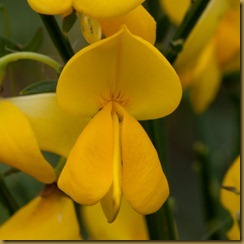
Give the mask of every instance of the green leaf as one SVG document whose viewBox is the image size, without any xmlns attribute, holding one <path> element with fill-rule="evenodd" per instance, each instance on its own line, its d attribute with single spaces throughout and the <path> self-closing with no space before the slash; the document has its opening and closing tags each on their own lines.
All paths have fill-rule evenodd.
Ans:
<svg viewBox="0 0 244 244">
<path fill-rule="evenodd" d="M 63 18 L 62 25 L 62 29 L 64 33 L 68 33 L 70 31 L 77 19 L 76 12 L 77 11 L 73 10 L 72 13 L 67 16 Z"/>
<path fill-rule="evenodd" d="M 22 46 L 19 44 L 15 43 L 15 42 L 4 37 L 0 36 L 0 57 L 4 56 L 5 55 L 13 52 L 14 51 L 18 51 L 22 50 Z"/>
<path fill-rule="evenodd" d="M 26 45 L 24 45 L 22 50 L 25 51 L 37 51 L 41 44 L 43 40 L 43 30 L 44 29 L 41 28 L 37 29 L 37 30 L 34 35 Z"/>
<path fill-rule="evenodd" d="M 40 81 L 32 84 L 23 89 L 20 93 L 20 95 L 24 95 L 37 94 L 41 93 L 54 92 L 56 91 L 57 81 L 55 80 L 51 80 L 49 81 Z"/>
</svg>

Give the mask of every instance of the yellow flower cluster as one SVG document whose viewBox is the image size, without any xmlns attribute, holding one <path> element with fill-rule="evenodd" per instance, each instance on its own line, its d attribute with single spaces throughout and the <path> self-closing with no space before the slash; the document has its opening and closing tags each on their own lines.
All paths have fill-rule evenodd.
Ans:
<svg viewBox="0 0 244 244">
<path fill-rule="evenodd" d="M 172 113 L 178 107 L 182 94 L 181 83 L 175 71 L 163 55 L 153 46 L 156 34 L 156 25 L 154 20 L 141 4 L 143 0 L 115 1 L 85 0 L 81 1 L 71 0 L 28 0 L 29 5 L 37 12 L 48 15 L 67 15 L 75 10 L 80 19 L 84 35 L 91 44 L 75 54 L 64 67 L 59 78 L 56 94 L 52 93 L 10 98 L 1 98 L 0 103 L 1 120 L 0 125 L 0 162 L 18 169 L 46 184 L 44 192 L 22 208 L 0 227 L 0 239 L 39 240 L 81 239 L 72 199 L 82 205 L 94 205 L 100 202 L 107 220 L 110 224 L 116 219 L 122 204 L 132 212 L 131 206 L 136 212 L 129 217 L 117 217 L 133 224 L 133 228 L 118 238 L 139 239 L 148 239 L 142 215 L 153 213 L 159 209 L 169 196 L 169 187 L 155 148 L 144 130 L 137 120 L 146 120 L 160 118 Z M 59 175 L 42 155 L 41 150 L 52 152 L 67 158 L 67 162 Z M 85 220 L 92 233 L 92 238 L 99 238 L 99 231 L 106 234 L 107 225 L 101 222 L 102 229 L 94 231 L 89 221 L 92 217 L 92 212 L 88 207 L 84 208 Z M 105 37 L 103 40 L 98 34 L 100 28 Z M 139 236 L 137 231 L 139 227 L 144 231 Z"/>
<path fill-rule="evenodd" d="M 198 114 L 203 113 L 215 98 L 220 86 L 223 74 L 240 69 L 240 0 L 225 0 L 221 1 L 217 0 L 212 0 L 186 40 L 182 51 L 177 58 L 174 66 L 182 82 L 183 88 L 190 91 L 190 99 L 193 110 Z M 191 3 L 191 0 L 174 0 L 170 1 L 166 0 L 160 0 L 161 5 L 173 23 L 179 25 L 184 17 Z"/>
<path fill-rule="evenodd" d="M 149 240 L 144 216 L 158 211 L 169 197 L 170 192 L 169 185 L 157 152 L 148 135 L 139 122 L 165 117 L 175 111 L 182 99 L 182 88 L 189 91 L 189 97 L 194 111 L 199 114 L 205 111 L 216 95 L 224 73 L 240 69 L 240 11 L 239 0 L 211 0 L 189 35 L 183 42 L 183 48 L 172 65 L 154 45 L 156 38 L 156 23 L 154 19 L 143 5 L 145 0 L 27 0 L 31 10 L 43 15 L 60 15 L 64 18 L 75 14 L 79 21 L 82 33 L 88 44 L 73 55 L 63 67 L 49 57 L 26 52 L 19 55 L 14 53 L 0 57 L 0 86 L 2 84 L 7 64 L 20 58 L 28 58 L 43 62 L 54 68 L 59 76 L 55 92 L 5 98 L 0 96 L 0 163 L 19 170 L 44 184 L 44 190 L 14 214 L 0 226 L 0 240 L 82 240 L 79 221 L 80 216 L 87 230 L 89 239 L 98 240 Z M 238 158 L 227 173 L 223 181 L 223 188 L 221 194 L 221 203 L 230 212 L 234 224 L 227 234 L 229 239 L 240 239 L 237 214 L 240 210 L 240 197 L 234 190 L 240 193 L 240 158 Z M 179 26 L 191 4 L 191 0 L 160 0 L 161 7 L 173 25 Z M 55 169 L 43 155 L 43 151 L 54 153 L 62 159 Z"/>
</svg>

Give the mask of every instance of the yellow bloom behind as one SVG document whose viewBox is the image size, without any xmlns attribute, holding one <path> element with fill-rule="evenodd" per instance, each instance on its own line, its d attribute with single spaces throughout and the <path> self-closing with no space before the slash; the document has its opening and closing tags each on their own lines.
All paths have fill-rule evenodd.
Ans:
<svg viewBox="0 0 244 244">
<path fill-rule="evenodd" d="M 79 225 L 77 220 L 73 203 L 71 199 L 66 196 L 53 185 L 51 185 L 39 196 L 35 198 L 17 212 L 0 227 L 0 239 L 3 240 L 81 240 L 81 237 L 79 233 Z"/>
<path fill-rule="evenodd" d="M 39 13 L 50 15 L 60 14 L 65 15 L 71 13 L 72 9 L 75 9 L 80 18 L 81 28 L 84 36 L 89 43 L 93 43 L 101 38 L 100 22 L 102 30 L 105 36 L 109 36 L 117 32 L 122 24 L 126 24 L 131 32 L 140 36 L 152 43 L 155 43 L 156 23 L 152 17 L 141 4 L 145 0 L 135 0 L 125 1 L 119 0 L 115 1 L 87 0 L 64 0 L 66 1 L 60 0 L 27 0 L 33 10 Z"/>
<path fill-rule="evenodd" d="M 223 180 L 222 185 L 224 187 L 221 191 L 221 202 L 224 207 L 229 211 L 233 220 L 233 224 L 231 228 L 227 233 L 227 237 L 231 240 L 240 240 L 240 226 L 238 222 L 238 218 L 240 219 L 241 215 L 240 214 L 240 156 L 238 156 L 228 170 Z"/>
<path fill-rule="evenodd" d="M 47 160 L 43 156 L 41 152 L 43 150 L 67 157 L 78 136 L 90 119 L 89 118 L 73 117 L 67 115 L 60 110 L 56 101 L 56 94 L 48 93 L 50 94 L 44 94 L 23 96 L 8 98 L 0 98 L 0 112 L 1 116 L 0 127 L 0 162 L 12 167 L 16 168 L 44 183 L 49 184 L 57 180 L 54 170 Z"/>
<path fill-rule="evenodd" d="M 37 12 L 45 14 L 61 14 L 69 12 L 73 8 L 82 13 L 83 12 L 92 17 L 97 18 L 103 18 L 114 17 L 122 15 L 127 13 L 132 10 L 146 0 L 133 0 L 127 1 L 119 0 L 115 1 L 91 0 L 93 1 L 87 0 L 48 0 L 28 0 L 29 5 Z"/>
<path fill-rule="evenodd" d="M 109 222 L 114 221 L 120 208 L 122 194 L 136 211 L 142 214 L 147 214 L 157 211 L 167 198 L 169 193 L 168 184 L 160 164 L 157 153 L 145 132 L 136 119 L 143 120 L 159 118 L 167 115 L 176 109 L 180 101 L 182 92 L 180 82 L 175 72 L 169 63 L 157 49 L 143 39 L 131 34 L 125 26 L 117 33 L 112 36 L 87 47 L 76 54 L 65 66 L 58 82 L 57 91 L 58 102 L 63 111 L 73 115 L 94 116 L 81 134 L 71 152 L 58 181 L 58 186 L 80 204 L 91 205 L 101 201 L 104 212 Z"/>
<path fill-rule="evenodd" d="M 74 145 L 77 138 L 90 119 L 90 118 L 70 116 L 64 113 L 59 107 L 56 100 L 56 93 L 45 93 L 43 94 L 39 94 L 23 96 L 15 97 L 8 98 L 7 100 L 16 106 L 27 118 L 31 126 L 34 133 L 39 146 L 42 150 L 54 153 L 67 158 L 69 154 L 71 149 Z"/>
<path fill-rule="evenodd" d="M 12 167 L 14 167 L 32 176 L 40 181 L 44 183 L 51 183 L 56 180 L 56 176 L 54 171 L 52 167 L 45 159 L 41 153 L 39 146 L 34 133 L 31 127 L 30 123 L 24 114 L 14 105 L 8 101 L 0 98 L 0 112 L 1 116 L 0 127 L 0 162 Z"/>
<path fill-rule="evenodd" d="M 209 105 L 214 99 L 219 89 L 221 82 L 223 73 L 239 69 L 240 65 L 240 4 L 239 0 L 212 0 L 208 5 L 187 39 L 184 44 L 182 52 L 178 56 L 174 64 L 174 66 L 181 79 L 182 84 L 184 89 L 190 89 L 190 100 L 194 111 L 199 114 L 205 111 Z M 178 24 L 182 21 L 183 16 L 190 5 L 190 1 L 172 0 L 161 0 L 161 3 L 169 17 Z M 183 8 L 178 8 L 178 4 L 184 4 Z"/>
<path fill-rule="evenodd" d="M 144 216 L 141 215 L 135 212 L 125 200 L 123 200 L 121 205 L 121 209 L 116 219 L 113 223 L 108 223 L 104 218 L 101 207 L 97 204 L 92 206 L 82 206 L 81 211 L 81 215 L 83 219 L 85 227 L 87 228 L 88 234 L 90 240 L 149 240 L 149 236 L 148 234 L 146 222 Z"/>
</svg>

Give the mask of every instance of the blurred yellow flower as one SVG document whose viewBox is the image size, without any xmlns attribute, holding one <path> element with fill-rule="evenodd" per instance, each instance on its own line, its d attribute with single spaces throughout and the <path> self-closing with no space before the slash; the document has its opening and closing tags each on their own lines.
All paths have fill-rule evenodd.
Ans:
<svg viewBox="0 0 244 244">
<path fill-rule="evenodd" d="M 190 90 L 190 98 L 193 109 L 196 113 L 201 113 L 205 111 L 209 105 L 214 99 L 219 89 L 223 73 L 240 69 L 240 4 L 239 0 L 222 0 L 224 1 L 214 0 L 210 2 L 189 36 L 185 41 L 182 52 L 178 56 L 174 64 L 174 66 L 181 80 L 183 87 Z M 161 0 L 161 5 L 171 19 L 177 24 L 181 22 L 187 10 L 191 3 L 191 1 L 172 0 Z M 182 8 L 178 8 L 178 4 L 182 4 Z"/>
<path fill-rule="evenodd" d="M 238 156 L 228 170 L 225 176 L 224 177 L 222 184 L 223 188 L 221 190 L 221 202 L 224 207 L 229 211 L 233 220 L 233 224 L 231 228 L 227 233 L 227 237 L 231 240 L 240 240 L 240 156 Z"/>
<path fill-rule="evenodd" d="M 23 96 L 8 98 L 0 98 L 0 111 L 1 115 L 0 128 L 0 162 L 12 167 L 16 168 L 44 183 L 49 184 L 56 181 L 56 175 L 53 168 L 43 156 L 41 150 L 52 152 L 62 156 L 67 157 L 77 138 L 80 133 L 89 120 L 88 118 L 75 118 L 68 116 L 59 109 L 56 100 L 56 94 L 48 93 L 50 94 L 44 94 Z"/>
<path fill-rule="evenodd" d="M 30 6 L 37 12 L 45 14 L 61 14 L 66 13 L 72 11 L 72 8 L 76 9 L 78 12 L 83 13 L 95 18 L 103 18 L 114 17 L 122 15 L 127 13 L 132 10 L 146 0 L 137 0 L 125 1 L 119 0 L 115 1 L 111 1 L 93 0 L 94 1 L 86 0 L 56 0 L 27 0 Z"/>
<path fill-rule="evenodd" d="M 168 15 L 170 19 L 175 25 L 179 25 L 182 21 L 191 3 L 191 0 L 159 0 L 160 5 L 164 12 Z"/>
<path fill-rule="evenodd" d="M 40 94 L 21 96 L 8 98 L 7 100 L 16 106 L 25 115 L 29 122 L 35 135 L 37 141 L 39 146 L 42 150 L 54 153 L 67 158 L 69 154 L 71 149 L 74 145 L 77 138 L 83 129 L 90 120 L 90 118 L 69 116 L 60 109 L 57 103 L 56 98 L 56 93 L 44 93 Z"/>
<path fill-rule="evenodd" d="M 121 208 L 119 213 L 116 219 L 113 223 L 108 223 L 104 217 L 101 207 L 97 204 L 92 206 L 81 206 L 81 215 L 83 219 L 86 228 L 88 232 L 89 239 L 92 240 L 149 240 L 149 237 L 146 222 L 144 216 L 141 215 L 135 212 L 125 200 L 122 200 Z"/>
<path fill-rule="evenodd" d="M 44 183 L 51 183 L 56 180 L 56 176 L 54 170 L 50 164 L 46 160 L 41 153 L 39 146 L 34 133 L 31 127 L 30 123 L 24 114 L 14 105 L 10 102 L 4 99 L 0 98 L 0 112 L 1 116 L 0 127 L 0 162 L 12 167 L 16 168 L 32 176 L 40 181 Z"/>
<path fill-rule="evenodd" d="M 75 209 L 72 200 L 61 192 L 55 185 L 46 186 L 46 188 L 43 193 L 32 200 L 26 205 L 17 212 L 0 227 L 0 239 L 3 240 L 80 240 L 82 239 L 79 232 L 79 226 L 78 222 L 76 218 Z"/>
<path fill-rule="evenodd" d="M 50 15 L 54 15 L 58 14 L 67 15 L 71 13 L 74 8 L 79 16 L 83 35 L 89 43 L 93 43 L 101 39 L 102 31 L 105 36 L 109 36 L 117 32 L 122 24 L 126 24 L 132 33 L 137 34 L 152 43 L 155 43 L 156 33 L 156 24 L 153 18 L 141 4 L 144 0 L 135 0 L 125 1 L 119 0 L 115 1 L 87 0 L 49 0 L 27 0 L 33 10 L 39 13 Z"/>
<path fill-rule="evenodd" d="M 136 119 L 141 120 L 156 119 L 167 115 L 173 112 L 179 104 L 182 93 L 180 81 L 173 68 L 159 51 L 148 42 L 130 33 L 124 26 L 119 32 L 110 37 L 95 43 L 83 49 L 71 58 L 64 68 L 58 81 L 57 92 L 58 103 L 63 111 L 73 115 L 88 116 L 93 117 L 79 137 L 70 154 L 58 181 L 58 186 L 80 204 L 92 205 L 100 201 L 104 212 L 109 222 L 113 222 L 117 215 L 120 207 L 122 194 L 133 208 L 139 213 L 148 214 L 157 211 L 167 198 L 169 193 L 168 184 L 160 164 L 157 153 L 146 133 Z"/>
</svg>

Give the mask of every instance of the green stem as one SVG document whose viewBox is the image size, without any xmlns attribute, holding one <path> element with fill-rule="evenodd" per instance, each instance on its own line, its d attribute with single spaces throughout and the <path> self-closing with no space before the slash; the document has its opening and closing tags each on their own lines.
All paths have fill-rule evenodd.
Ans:
<svg viewBox="0 0 244 244">
<path fill-rule="evenodd" d="M 214 229 L 218 221 L 219 216 L 218 215 L 219 202 L 217 197 L 217 193 L 218 189 L 214 177 L 212 173 L 213 172 L 212 165 L 210 161 L 209 151 L 205 144 L 201 142 L 196 142 L 194 146 L 194 147 L 196 154 L 197 159 L 196 166 L 197 172 L 199 176 L 202 193 L 203 204 L 205 216 L 205 220 L 207 224 L 207 233 L 211 233 L 212 229 Z M 221 239 L 220 237 L 221 233 L 219 232 L 213 232 L 211 239 L 217 240 Z"/>
<path fill-rule="evenodd" d="M 60 172 L 61 173 L 64 166 L 66 162 L 66 158 L 62 157 L 60 157 L 60 159 L 55 169 L 55 171 L 57 178 L 60 176 Z"/>
<path fill-rule="evenodd" d="M 61 65 L 56 61 L 45 55 L 36 53 L 34 52 L 17 52 L 9 54 L 8 54 L 0 58 L 0 86 L 5 74 L 6 67 L 9 63 L 20 60 L 21 59 L 33 60 L 36 61 L 41 62 L 51 67 L 56 70 L 57 73 L 59 74 L 61 70 Z"/>
<path fill-rule="evenodd" d="M 70 44 L 68 39 L 66 37 L 62 32 L 59 27 L 54 17 L 55 16 L 40 14 L 42 20 L 49 34 L 49 35 L 58 51 L 62 58 L 65 63 L 74 55 L 74 52 Z"/>
<path fill-rule="evenodd" d="M 173 213 L 171 208 L 170 199 L 168 199 L 160 209 L 155 213 L 146 216 L 146 220 L 149 232 L 150 238 L 152 240 L 174 240 L 178 239 L 176 228 L 174 221 Z M 147 132 L 155 147 L 158 153 L 160 161 L 164 170 L 164 171 L 167 176 L 167 132 L 166 128 L 165 119 L 160 119 L 156 120 L 142 122 L 143 127 Z"/>
<path fill-rule="evenodd" d="M 0 5 L 0 9 L 3 13 L 3 25 L 5 34 L 8 39 L 10 37 L 10 33 L 9 28 L 10 30 L 9 25 L 8 14 L 7 10 L 4 6 L 3 4 Z"/>
<path fill-rule="evenodd" d="M 7 187 L 1 174 L 0 175 L 0 196 L 5 203 L 5 207 L 6 206 L 8 210 L 10 215 L 11 215 L 16 212 L 19 208 L 18 204 L 17 203 L 12 196 Z"/>
<path fill-rule="evenodd" d="M 152 15 L 156 22 L 158 22 L 158 21 L 160 17 L 161 12 L 160 5 L 158 0 L 151 0 L 145 3 L 147 3 L 147 8 L 148 12 Z"/>
<path fill-rule="evenodd" d="M 177 29 L 169 45 L 166 49 L 165 55 L 171 64 L 174 62 L 178 54 L 181 50 L 183 43 L 188 36 L 198 20 L 210 0 L 199 0 L 193 2 L 180 26 Z M 158 240 L 162 239 L 166 240 L 174 240 L 178 238 L 171 208 L 170 209 L 169 201 L 166 202 L 159 211 L 151 215 L 146 216 L 146 219 L 151 240 Z M 167 159 L 167 143 L 166 139 L 167 137 L 165 125 L 161 119 L 156 121 L 147 121 L 143 123 L 144 127 L 152 141 L 158 153 L 161 162 L 163 162 L 162 166 L 167 176 L 167 169 L 166 165 Z M 149 7 L 153 8 L 156 5 L 152 4 Z M 150 10 L 155 13 L 155 8 Z"/>
<path fill-rule="evenodd" d="M 79 224 L 80 232 L 81 235 L 84 239 L 85 241 L 88 237 L 88 233 L 87 233 L 85 225 L 83 221 L 81 208 L 83 207 L 83 206 L 75 202 L 73 202 L 75 209 L 77 220 Z"/>
<path fill-rule="evenodd" d="M 196 1 L 192 1 L 192 3 L 183 20 L 177 29 L 164 54 L 165 56 L 171 64 L 174 62 L 177 57 L 179 52 L 182 50 L 183 44 L 186 39 L 192 30 L 198 20 L 208 4 L 210 0 L 194 0 Z"/>
</svg>

